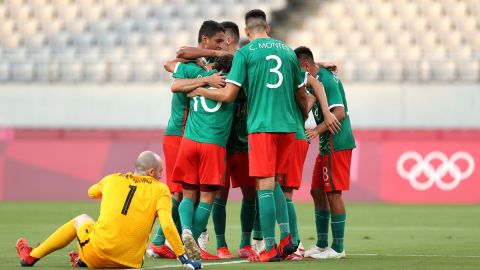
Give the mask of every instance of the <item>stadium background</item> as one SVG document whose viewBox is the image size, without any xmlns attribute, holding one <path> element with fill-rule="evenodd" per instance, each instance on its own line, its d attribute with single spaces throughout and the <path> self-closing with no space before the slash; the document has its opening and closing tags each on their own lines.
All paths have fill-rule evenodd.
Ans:
<svg viewBox="0 0 480 270">
<path fill-rule="evenodd" d="M 151 149 L 161 153 L 163 131 L 168 121 L 171 95 L 169 88 L 172 79 L 163 70 L 163 62 L 174 57 L 176 49 L 184 45 L 195 46 L 198 28 L 204 19 L 235 21 L 242 29 L 245 12 L 255 7 L 265 10 L 274 30 L 271 36 L 285 41 L 292 47 L 303 45 L 311 47 L 317 59 L 338 63 L 348 99 L 351 119 L 358 145 L 352 161 L 352 190 L 346 194 L 348 201 L 411 203 L 480 203 L 480 174 L 478 167 L 480 155 L 480 2 L 476 0 L 340 0 L 336 1 L 238 0 L 202 0 L 196 1 L 146 0 L 0 0 L 0 200 L 87 200 L 86 189 L 105 175 L 114 172 L 131 170 L 135 156 L 144 149 Z M 317 147 L 316 141 L 310 148 L 304 170 L 304 187 L 296 195 L 295 200 L 310 201 L 308 189 Z M 397 165 L 403 154 L 414 150 L 423 158 L 432 153 L 422 167 L 415 167 L 415 161 L 411 159 L 402 164 L 410 174 L 402 174 Z M 415 188 L 415 183 L 423 183 L 433 181 L 429 188 Z M 456 162 L 452 157 L 459 152 L 464 152 Z M 231 196 L 236 199 L 241 198 L 237 189 Z M 455 179 L 459 183 L 448 186 Z"/>
</svg>

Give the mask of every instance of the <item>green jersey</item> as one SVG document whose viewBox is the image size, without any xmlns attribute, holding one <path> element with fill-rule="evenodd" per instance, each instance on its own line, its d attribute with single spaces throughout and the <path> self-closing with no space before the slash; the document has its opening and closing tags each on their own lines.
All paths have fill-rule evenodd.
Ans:
<svg viewBox="0 0 480 270">
<path fill-rule="evenodd" d="M 324 155 L 333 152 L 355 148 L 356 146 L 349 118 L 348 107 L 342 82 L 338 78 L 337 76 L 327 69 L 321 68 L 318 73 L 316 78 L 323 84 L 327 98 L 327 101 L 330 109 L 339 106 L 344 107 L 345 113 L 345 117 L 341 122 L 341 129 L 339 133 L 335 135 L 332 134 L 328 131 L 320 134 L 319 141 L 319 146 L 320 154 Z M 320 108 L 320 104 L 317 102 L 312 109 L 316 123 L 319 124 L 323 121 L 323 115 Z"/>
<path fill-rule="evenodd" d="M 183 136 L 183 132 L 185 125 L 188 113 L 189 99 L 184 93 L 173 93 L 171 105 L 171 112 L 167 127 L 164 135 Z"/>
<path fill-rule="evenodd" d="M 300 69 L 296 56 L 292 49 L 282 42 L 271 38 L 260 38 L 251 42 L 240 49 L 236 52 L 233 61 L 231 70 L 226 81 L 241 87 L 246 86 L 248 115 L 247 119 L 248 133 L 265 132 L 295 132 L 297 128 L 297 122 L 295 116 L 297 106 L 294 99 L 294 94 L 297 89 L 303 86 L 304 80 L 303 74 Z"/>
<path fill-rule="evenodd" d="M 225 147 L 228 139 L 232 123 L 235 106 L 235 103 L 227 103 L 219 102 L 200 96 L 190 98 L 189 111 L 185 129 L 184 137 L 198 142 L 214 144 Z M 196 78 L 208 76 L 217 72 L 216 70 L 208 71 L 194 63 L 190 62 L 191 63 L 183 63 L 179 64 L 174 74 L 174 78 Z"/>
<path fill-rule="evenodd" d="M 234 115 L 233 122 L 231 130 L 226 149 L 228 154 L 239 153 L 244 152 L 248 152 L 248 142 L 247 119 L 247 115 L 246 98 L 245 93 L 242 89 L 239 93 L 235 102 L 236 106 L 236 110 Z"/>
</svg>

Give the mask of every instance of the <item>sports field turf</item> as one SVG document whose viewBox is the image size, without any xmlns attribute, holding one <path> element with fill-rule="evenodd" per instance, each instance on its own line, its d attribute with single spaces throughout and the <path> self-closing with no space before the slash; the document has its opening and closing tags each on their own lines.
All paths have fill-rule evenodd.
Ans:
<svg viewBox="0 0 480 270">
<path fill-rule="evenodd" d="M 235 258 L 227 264 L 211 265 L 206 261 L 205 269 L 283 269 L 296 270 L 329 269 L 341 270 L 348 269 L 480 269 L 480 206 L 441 206 L 362 204 L 348 204 L 346 243 L 347 259 L 328 261 L 305 260 L 300 262 L 285 262 L 264 264 L 239 262 Z M 80 213 L 86 213 L 95 218 L 98 214 L 99 203 L 93 202 L 2 202 L 0 206 L 0 269 L 20 269 L 14 247 L 18 236 L 24 236 L 32 244 L 41 241 L 60 225 Z M 298 204 L 297 209 L 301 238 L 306 248 L 315 242 L 315 227 L 313 217 L 312 204 Z M 230 203 L 228 207 L 227 238 L 231 251 L 236 253 L 240 233 L 239 212 L 240 203 Z M 75 248 L 73 244 L 63 250 L 54 253 L 38 262 L 34 269 L 70 269 L 68 252 Z M 146 258 L 144 268 L 149 269 L 178 268 L 179 264 L 174 260 Z M 210 251 L 214 252 L 215 242 L 213 229 L 210 223 Z M 159 225 L 155 225 L 153 233 Z"/>
</svg>

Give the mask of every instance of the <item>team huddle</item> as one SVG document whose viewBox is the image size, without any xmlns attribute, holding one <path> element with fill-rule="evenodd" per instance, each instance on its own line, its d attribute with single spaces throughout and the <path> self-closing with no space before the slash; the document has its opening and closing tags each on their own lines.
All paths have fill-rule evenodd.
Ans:
<svg viewBox="0 0 480 270">
<path fill-rule="evenodd" d="M 262 10 L 252 10 L 245 15 L 245 32 L 250 42 L 241 48 L 238 26 L 231 22 L 204 21 L 199 31 L 197 48 L 183 47 L 177 53 L 177 58 L 165 64 L 165 69 L 173 73 L 171 114 L 163 141 L 167 182 L 168 187 L 159 182 L 164 165 L 158 155 L 148 151 L 141 153 L 137 160 L 134 174 L 111 174 L 89 189 L 89 197 L 102 199 L 99 219 L 95 221 L 87 215 L 80 215 L 62 226 L 37 248 L 32 249 L 22 237 L 16 244 L 22 266 L 32 266 L 41 258 L 77 239 L 79 251 L 70 253 L 72 265 L 93 268 L 142 267 L 144 254 L 165 258 L 176 258 L 188 269 L 201 269 L 201 260 L 215 260 L 232 258 L 225 236 L 226 226 L 226 206 L 230 187 L 241 189 L 243 197 L 240 214 L 241 236 L 237 256 L 256 262 L 267 262 L 285 260 L 300 260 L 305 257 L 318 259 L 345 258 L 344 237 L 346 213 L 341 191 L 349 189 L 351 154 L 355 145 L 343 86 L 329 65 L 316 63 L 309 48 L 301 47 L 293 50 L 284 43 L 268 36 L 270 27 Z M 311 186 L 311 194 L 314 199 L 317 243 L 306 251 L 302 245 L 292 199 L 294 191 L 300 188 L 304 163 L 310 141 L 319 136 L 319 154 L 315 163 Z M 216 256 L 207 252 L 208 233 L 206 229 L 211 214 L 217 246 Z M 146 251 L 149 233 L 157 216 L 161 225 L 152 242 Z M 317 126 L 312 129 L 305 129 L 305 121 L 312 110 Z M 330 227 L 334 239 L 330 247 L 328 242 Z M 277 223 L 281 235 L 278 242 L 275 233 Z"/>
</svg>

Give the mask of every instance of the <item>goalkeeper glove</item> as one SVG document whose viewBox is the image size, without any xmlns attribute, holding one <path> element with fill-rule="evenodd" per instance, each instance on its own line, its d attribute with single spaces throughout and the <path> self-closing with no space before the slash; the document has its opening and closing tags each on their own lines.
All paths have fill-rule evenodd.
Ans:
<svg viewBox="0 0 480 270">
<path fill-rule="evenodd" d="M 189 259 L 186 253 L 184 253 L 184 254 L 178 257 L 178 259 L 181 263 L 184 268 L 189 270 L 193 270 L 202 269 L 202 266 L 200 261 L 194 260 Z"/>
</svg>

